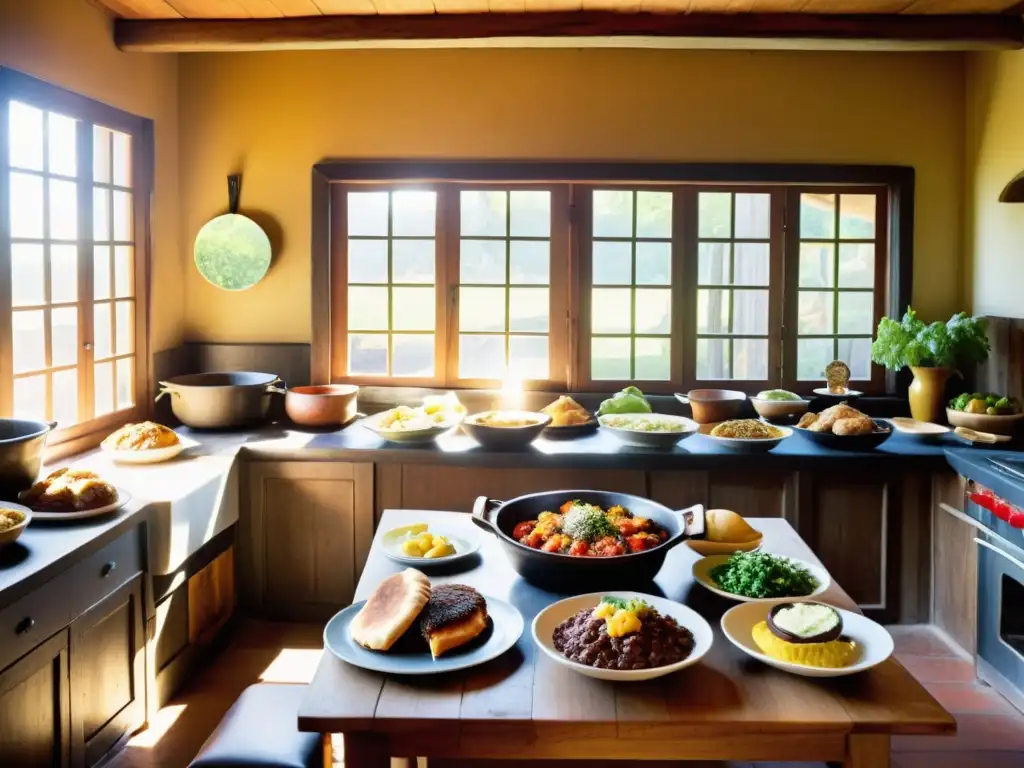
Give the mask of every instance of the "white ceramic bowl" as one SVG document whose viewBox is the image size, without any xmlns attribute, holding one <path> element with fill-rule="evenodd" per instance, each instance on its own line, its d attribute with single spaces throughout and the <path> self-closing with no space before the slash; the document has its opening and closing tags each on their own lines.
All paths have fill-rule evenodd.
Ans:
<svg viewBox="0 0 1024 768">
<path fill-rule="evenodd" d="M 724 590 L 711 578 L 711 570 L 727 561 L 732 555 L 726 554 L 706 556 L 695 562 L 692 567 L 692 574 L 695 580 L 710 591 L 725 598 L 740 602 L 773 603 L 779 600 L 774 598 L 756 598 L 735 594 Z M 786 558 L 791 562 L 808 570 L 818 583 L 818 587 L 809 595 L 787 597 L 782 601 L 809 600 L 825 592 L 831 584 L 830 574 L 824 569 L 805 561 L 794 558 Z"/>
<path fill-rule="evenodd" d="M 750 400 L 757 414 L 766 420 L 771 421 L 790 422 L 798 420 L 808 409 L 810 401 L 805 399 L 793 400 L 769 400 L 751 396 Z"/>
<path fill-rule="evenodd" d="M 760 622 L 765 621 L 772 607 L 779 603 L 793 602 L 791 598 L 753 603 L 745 603 L 733 607 L 722 616 L 721 625 L 724 634 L 733 645 L 753 658 L 778 669 L 801 676 L 824 678 L 845 676 L 859 673 L 876 666 L 887 660 L 894 650 L 894 640 L 882 626 L 860 614 L 837 608 L 843 622 L 843 636 L 852 639 L 860 646 L 861 652 L 857 662 L 844 668 L 820 668 L 778 660 L 761 652 L 752 637 L 752 628 Z"/>
<path fill-rule="evenodd" d="M 686 606 L 664 598 L 636 592 L 624 592 L 614 591 L 592 593 L 564 599 L 547 607 L 536 616 L 532 624 L 533 639 L 537 647 L 556 662 L 586 676 L 609 681 L 632 682 L 647 680 L 667 675 L 697 663 L 710 650 L 713 640 L 713 631 L 707 621 L 694 610 Z M 638 670 L 620 670 L 600 669 L 571 661 L 554 648 L 553 632 L 559 624 L 584 609 L 594 609 L 604 596 L 613 596 L 627 599 L 638 598 L 645 601 L 661 614 L 675 619 L 679 625 L 689 630 L 693 634 L 694 646 L 692 652 L 682 661 L 667 666 Z"/>
<path fill-rule="evenodd" d="M 428 530 L 432 535 L 445 536 L 455 549 L 455 553 L 444 557 L 427 559 L 423 557 L 410 556 L 403 553 L 401 548 L 408 526 L 401 526 L 384 532 L 381 538 L 382 550 L 387 557 L 397 562 L 419 568 L 427 568 L 462 560 L 477 552 L 481 545 L 480 535 L 474 526 L 452 527 L 441 525 L 430 525 Z"/>
<path fill-rule="evenodd" d="M 689 418 L 667 414 L 655 414 L 638 413 L 634 414 L 607 414 L 599 417 L 600 427 L 612 434 L 626 445 L 665 449 L 670 449 L 682 440 L 691 436 L 698 431 L 699 425 Z M 643 421 L 646 418 L 652 418 L 680 425 L 683 431 L 675 432 L 662 431 L 658 432 L 633 429 L 627 425 Z M 628 426 L 610 426 L 608 420 L 620 420 Z"/>
</svg>

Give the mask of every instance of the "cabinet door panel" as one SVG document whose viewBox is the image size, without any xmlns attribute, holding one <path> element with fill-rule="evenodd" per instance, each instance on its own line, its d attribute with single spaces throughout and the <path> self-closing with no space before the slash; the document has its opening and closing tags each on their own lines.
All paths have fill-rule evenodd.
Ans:
<svg viewBox="0 0 1024 768">
<path fill-rule="evenodd" d="M 142 618 L 141 577 L 136 577 L 73 622 L 71 626 L 71 683 L 75 737 L 73 743 L 76 764 L 80 764 L 93 765 L 124 736 L 142 724 L 144 717 L 144 642 Z"/>
<path fill-rule="evenodd" d="M 0 766 L 17 766 L 21 768 L 47 768 L 68 766 L 70 757 L 68 681 L 68 645 L 66 629 L 46 641 L 0 674 Z"/>
<path fill-rule="evenodd" d="M 813 539 L 808 542 L 832 576 L 857 603 L 862 609 L 884 611 L 888 608 L 887 575 L 889 520 L 889 486 L 878 479 L 865 478 L 861 480 L 819 480 L 815 489 L 816 530 Z"/>
<path fill-rule="evenodd" d="M 329 462 L 255 462 L 249 465 L 248 497 L 240 523 L 239 548 L 240 596 L 264 614 L 279 618 L 323 620 L 351 601 L 355 585 L 373 536 L 373 465 Z"/>
<path fill-rule="evenodd" d="M 342 564 L 352 559 L 354 488 L 349 480 L 268 478 L 264 483 L 265 503 L 264 535 L 266 558 L 266 599 L 279 602 L 296 599 L 306 602 L 336 602 L 340 605 L 350 600 L 354 590 L 353 569 Z"/>
</svg>

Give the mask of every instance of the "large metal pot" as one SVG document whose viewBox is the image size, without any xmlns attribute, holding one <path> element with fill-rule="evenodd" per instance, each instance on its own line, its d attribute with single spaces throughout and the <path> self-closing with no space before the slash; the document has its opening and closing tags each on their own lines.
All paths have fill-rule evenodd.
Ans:
<svg viewBox="0 0 1024 768">
<path fill-rule="evenodd" d="M 549 589 L 563 592 L 644 585 L 652 581 L 662 567 L 668 551 L 683 541 L 688 536 L 703 532 L 703 509 L 701 505 L 678 511 L 644 498 L 627 494 L 588 490 L 562 490 L 526 495 L 504 503 L 479 496 L 474 504 L 472 519 L 477 526 L 496 536 L 515 570 L 527 581 Z M 555 511 L 568 500 L 576 500 L 606 508 L 619 504 L 637 516 L 651 519 L 668 531 L 669 538 L 658 547 L 641 552 L 611 557 L 579 557 L 533 549 L 517 542 L 512 536 L 513 529 L 520 522 L 536 519 L 542 511 Z"/>
<path fill-rule="evenodd" d="M 276 375 L 257 372 L 219 372 L 183 375 L 160 383 L 161 389 L 157 399 L 170 394 L 173 415 L 187 426 L 204 429 L 226 428 L 247 426 L 261 421 L 266 417 L 272 393 L 285 391 L 275 386 L 280 380 Z"/>
<path fill-rule="evenodd" d="M 0 419 L 0 500 L 16 501 L 19 493 L 32 485 L 38 477 L 42 462 L 42 457 L 47 434 L 57 426 L 56 422 L 48 423 L 30 420 L 8 419 Z"/>
</svg>

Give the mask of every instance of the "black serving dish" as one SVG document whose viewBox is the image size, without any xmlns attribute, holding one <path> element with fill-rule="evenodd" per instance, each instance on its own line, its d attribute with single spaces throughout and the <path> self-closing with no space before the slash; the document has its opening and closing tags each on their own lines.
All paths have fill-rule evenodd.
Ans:
<svg viewBox="0 0 1024 768">
<path fill-rule="evenodd" d="M 841 615 L 833 606 L 827 606 L 838 618 L 837 624 L 832 629 L 817 635 L 802 637 L 787 631 L 778 626 L 775 622 L 776 614 L 782 609 L 793 606 L 797 601 L 776 604 L 770 611 L 767 620 L 769 628 L 776 636 L 787 642 L 798 644 L 823 643 L 839 639 L 842 634 L 843 624 Z"/>
<path fill-rule="evenodd" d="M 872 419 L 875 431 L 862 435 L 836 435 L 830 432 L 816 432 L 805 428 L 793 427 L 793 431 L 799 434 L 808 440 L 823 447 L 840 450 L 868 451 L 876 448 L 888 439 L 893 434 L 893 428 L 883 421 Z"/>
<path fill-rule="evenodd" d="M 599 422 L 595 416 L 592 419 L 582 424 L 563 426 L 555 426 L 549 425 L 545 427 L 542 433 L 543 437 L 549 439 L 572 439 L 593 434 L 598 430 Z"/>
<path fill-rule="evenodd" d="M 496 536 L 514 568 L 525 580 L 542 587 L 560 592 L 589 592 L 598 589 L 648 585 L 660 571 L 668 551 L 689 537 L 703 533 L 704 513 L 702 504 L 678 512 L 648 499 L 627 494 L 588 490 L 560 490 L 526 495 L 502 503 L 481 495 L 474 503 L 472 521 L 480 528 Z M 610 557 L 580 557 L 534 549 L 519 543 L 512 536 L 513 529 L 520 522 L 536 519 L 542 511 L 555 511 L 568 500 L 577 500 L 607 508 L 620 504 L 636 516 L 650 518 L 668 532 L 668 539 L 658 547 L 640 552 Z"/>
</svg>

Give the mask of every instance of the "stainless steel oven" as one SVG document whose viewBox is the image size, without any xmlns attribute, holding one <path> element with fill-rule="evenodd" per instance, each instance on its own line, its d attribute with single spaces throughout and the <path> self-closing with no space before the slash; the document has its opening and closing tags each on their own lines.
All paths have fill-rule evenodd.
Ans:
<svg viewBox="0 0 1024 768">
<path fill-rule="evenodd" d="M 1024 509 L 985 487 L 972 483 L 968 493 L 967 516 L 976 521 L 978 554 L 977 670 L 980 677 L 993 686 L 1019 709 L 1024 711 Z"/>
</svg>

